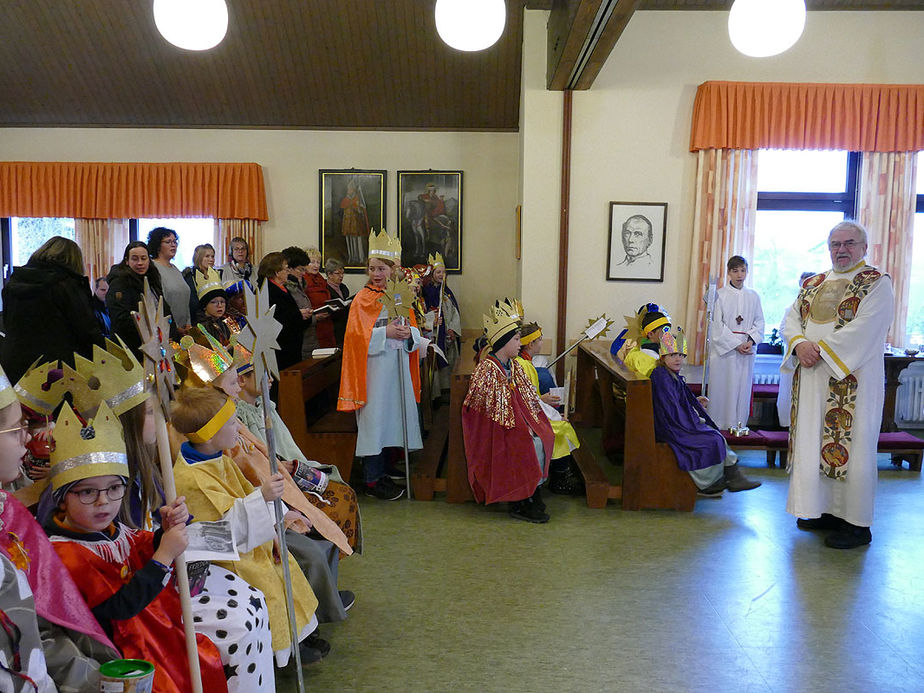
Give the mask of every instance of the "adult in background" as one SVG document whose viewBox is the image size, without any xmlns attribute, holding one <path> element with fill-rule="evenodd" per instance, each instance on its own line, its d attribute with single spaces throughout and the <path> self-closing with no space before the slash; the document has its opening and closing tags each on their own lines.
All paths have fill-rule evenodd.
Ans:
<svg viewBox="0 0 924 693">
<path fill-rule="evenodd" d="M 277 338 L 280 349 L 277 354 L 277 361 L 280 371 L 301 361 L 303 334 L 307 320 L 310 315 L 300 310 L 296 302 L 285 286 L 289 271 L 287 262 L 281 252 L 271 252 L 262 259 L 258 271 L 259 282 L 267 284 L 269 304 L 276 306 L 274 317 L 283 327 Z"/>
<path fill-rule="evenodd" d="M 191 290 L 193 297 L 197 295 L 199 285 L 206 280 L 209 269 L 214 267 L 215 261 L 215 252 L 214 248 L 210 243 L 198 245 L 194 248 L 192 261 L 192 265 L 182 270 L 182 274 Z M 200 309 L 200 307 L 197 300 L 195 308 L 191 308 L 191 320 L 195 320 Z"/>
<path fill-rule="evenodd" d="M 251 251 L 249 245 L 245 239 L 241 237 L 233 237 L 230 242 L 228 263 L 219 268 L 222 278 L 225 282 L 234 281 L 239 281 L 250 282 L 253 271 L 250 255 Z"/>
<path fill-rule="evenodd" d="M 304 276 L 304 289 L 314 309 L 320 308 L 330 297 L 327 281 L 320 271 L 322 257 L 320 251 L 314 247 L 309 247 L 305 249 L 308 258 L 308 262 Z M 330 311 L 313 314 L 312 319 L 315 329 L 318 346 L 322 348 L 336 347 L 333 324 Z"/>
<path fill-rule="evenodd" d="M 312 311 L 313 306 L 305 290 L 305 276 L 309 259 L 307 253 L 297 245 L 284 248 L 281 252 L 288 268 L 288 272 L 284 286 L 297 305 L 305 321 L 304 326 L 301 353 L 301 359 L 303 360 L 311 357 L 311 352 L 318 346 L 316 336 Z"/>
<path fill-rule="evenodd" d="M 93 344 L 104 345 L 104 339 L 93 309 L 89 280 L 84 274 L 83 256 L 79 247 L 74 241 L 55 235 L 39 247 L 24 266 L 17 268 L 2 291 L 3 310 L 6 335 L 0 347 L 0 360 L 11 382 L 17 382 L 38 357 L 48 361 L 61 359 L 72 365 L 74 352 L 91 359 Z"/>
<path fill-rule="evenodd" d="M 343 263 L 336 259 L 330 257 L 325 264 L 324 270 L 327 280 L 328 293 L 331 299 L 337 298 L 346 301 L 350 296 L 350 290 L 343 282 L 345 271 Z M 335 346 L 342 347 L 345 333 L 348 314 L 348 310 L 342 309 L 333 313 L 332 319 L 334 332 Z"/>
<path fill-rule="evenodd" d="M 97 277 L 94 283 L 94 288 L 92 300 L 93 309 L 98 321 L 99 321 L 101 330 L 104 337 L 109 337 L 111 333 L 111 322 L 106 303 L 106 297 L 109 290 L 109 284 L 106 277 Z"/>
<path fill-rule="evenodd" d="M 790 453 L 791 475 L 786 511 L 798 517 L 797 524 L 802 529 L 829 531 L 824 543 L 831 548 L 848 549 L 870 543 L 874 496 L 877 480 L 877 447 L 884 395 L 884 340 L 892 318 L 894 296 L 890 277 L 865 263 L 868 242 L 866 230 L 854 221 L 843 221 L 830 230 L 828 243 L 833 269 L 806 279 L 788 317 L 784 332 L 790 338 L 781 368 L 793 371 Z"/>
<path fill-rule="evenodd" d="M 191 291 L 182 273 L 173 262 L 178 250 L 178 235 L 174 230 L 163 227 L 158 227 L 151 230 L 148 235 L 147 248 L 153 267 L 159 272 L 164 299 L 172 306 L 174 323 L 181 334 L 186 335 L 191 328 L 191 320 L 198 304 L 195 291 Z"/>
<path fill-rule="evenodd" d="M 146 244 L 140 240 L 127 244 L 121 263 L 113 266 L 107 278 L 109 289 L 106 299 L 109 314 L 111 318 L 112 334 L 119 336 L 141 359 L 141 341 L 131 311 L 137 311 L 144 289 L 144 280 L 147 279 L 152 292 L 158 297 L 162 297 L 161 275 L 152 265 Z M 178 340 L 179 334 L 174 320 L 171 324 L 171 337 Z M 172 308 L 165 299 L 164 308 L 165 315 L 172 315 Z"/>
</svg>

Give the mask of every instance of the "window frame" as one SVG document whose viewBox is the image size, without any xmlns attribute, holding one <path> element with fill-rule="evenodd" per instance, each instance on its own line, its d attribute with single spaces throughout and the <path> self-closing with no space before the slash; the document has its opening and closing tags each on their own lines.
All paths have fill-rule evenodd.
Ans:
<svg viewBox="0 0 924 693">
<path fill-rule="evenodd" d="M 845 191 L 829 193 L 797 192 L 758 192 L 757 211 L 840 211 L 848 218 L 856 218 L 859 202 L 860 152 L 848 152 Z M 760 158 L 758 153 L 758 168 L 760 165 Z"/>
</svg>

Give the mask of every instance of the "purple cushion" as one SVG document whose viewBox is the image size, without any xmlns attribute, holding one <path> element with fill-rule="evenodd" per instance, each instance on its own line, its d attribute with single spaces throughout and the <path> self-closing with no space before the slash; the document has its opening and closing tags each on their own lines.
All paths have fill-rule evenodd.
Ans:
<svg viewBox="0 0 924 693">
<path fill-rule="evenodd" d="M 878 449 L 924 449 L 924 440 L 904 432 L 892 432 L 888 433 L 880 433 L 878 441 Z"/>
<path fill-rule="evenodd" d="M 751 431 L 749 435 L 740 437 L 733 436 L 729 431 L 723 430 L 721 432 L 727 443 L 732 446 L 766 446 L 766 440 L 763 435 L 756 431 Z"/>
<path fill-rule="evenodd" d="M 777 431 L 773 431 L 759 430 L 758 432 L 766 441 L 767 447 L 780 448 L 784 448 L 788 446 L 789 433 L 785 430 Z"/>
<path fill-rule="evenodd" d="M 702 391 L 702 383 L 687 383 L 688 387 L 695 396 L 699 396 Z"/>
<path fill-rule="evenodd" d="M 779 384 L 757 384 L 752 386 L 752 397 L 761 397 L 765 398 L 776 397 L 779 392 Z"/>
</svg>

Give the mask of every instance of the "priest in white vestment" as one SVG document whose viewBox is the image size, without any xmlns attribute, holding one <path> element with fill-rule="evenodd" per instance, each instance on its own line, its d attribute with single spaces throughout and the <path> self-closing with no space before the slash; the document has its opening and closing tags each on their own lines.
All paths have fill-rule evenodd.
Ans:
<svg viewBox="0 0 924 693">
<path fill-rule="evenodd" d="M 710 360 L 710 374 L 708 386 L 709 415 L 721 430 L 727 430 L 739 424 L 746 426 L 750 412 L 752 385 L 756 347 L 763 339 L 765 324 L 759 296 L 755 291 L 744 286 L 748 271 L 747 263 L 742 256 L 734 256 L 727 261 L 727 284 L 717 291 L 710 336 L 709 356 Z"/>
<path fill-rule="evenodd" d="M 893 315 L 893 291 L 890 277 L 865 263 L 868 236 L 861 225 L 845 221 L 833 227 L 828 240 L 833 269 L 806 279 L 788 317 L 785 333 L 789 339 L 782 368 L 793 371 L 789 464 L 791 472 L 787 511 L 798 517 L 799 528 L 829 531 L 824 543 L 833 548 L 852 548 L 870 543 L 874 496 L 877 480 L 877 447 L 884 395 L 884 365 L 883 344 Z"/>
</svg>

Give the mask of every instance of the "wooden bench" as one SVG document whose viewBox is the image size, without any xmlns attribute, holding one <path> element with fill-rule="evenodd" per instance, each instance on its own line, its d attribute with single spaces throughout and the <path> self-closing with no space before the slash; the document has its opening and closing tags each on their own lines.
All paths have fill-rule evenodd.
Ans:
<svg viewBox="0 0 924 693">
<path fill-rule="evenodd" d="M 570 421 L 577 427 L 602 427 L 604 448 L 609 452 L 621 452 L 623 464 L 622 487 L 609 486 L 607 498 L 621 498 L 624 510 L 657 509 L 694 510 L 697 490 L 689 474 L 679 468 L 672 450 L 665 444 L 655 442 L 653 412 L 650 381 L 636 374 L 610 354 L 608 341 L 583 342 L 577 349 L 576 409 Z"/>
<path fill-rule="evenodd" d="M 305 455 L 322 463 L 336 466 L 344 480 L 349 484 L 354 457 L 357 433 L 355 412 L 337 412 L 336 407 L 339 392 L 342 356 L 339 350 L 335 355 L 319 359 L 310 358 L 282 371 L 280 375 L 279 394 L 279 413 L 299 447 Z"/>
</svg>

